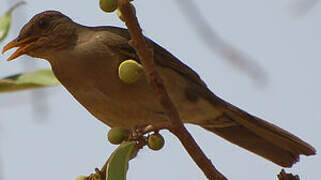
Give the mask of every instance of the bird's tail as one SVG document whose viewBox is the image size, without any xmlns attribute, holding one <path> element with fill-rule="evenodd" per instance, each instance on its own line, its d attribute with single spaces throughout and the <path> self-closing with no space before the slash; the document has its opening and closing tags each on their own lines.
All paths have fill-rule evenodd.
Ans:
<svg viewBox="0 0 321 180">
<path fill-rule="evenodd" d="M 291 167 L 295 163 L 299 161 L 299 154 L 310 155 L 314 155 L 316 152 L 314 148 L 294 135 L 272 124 L 253 116 L 234 106 L 224 102 L 223 114 L 218 118 L 212 120 L 208 120 L 203 124 L 199 124 L 204 128 L 239 146 L 244 148 L 269 160 L 283 167 Z M 217 122 L 224 122 L 222 124 Z"/>
</svg>

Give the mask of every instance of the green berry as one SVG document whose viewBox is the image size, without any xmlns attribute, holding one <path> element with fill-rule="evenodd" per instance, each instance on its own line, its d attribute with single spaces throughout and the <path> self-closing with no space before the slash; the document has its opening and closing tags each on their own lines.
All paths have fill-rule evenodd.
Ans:
<svg viewBox="0 0 321 180">
<path fill-rule="evenodd" d="M 99 5 L 102 11 L 103 10 L 105 12 L 109 13 L 115 11 L 117 9 L 118 5 L 118 0 L 100 0 L 99 3 Z"/>
<path fill-rule="evenodd" d="M 86 176 L 79 176 L 74 180 L 86 180 Z"/>
<path fill-rule="evenodd" d="M 125 129 L 118 127 L 114 127 L 110 129 L 107 136 L 108 136 L 108 139 L 110 143 L 115 144 L 120 144 L 125 140 L 127 139 L 129 135 L 129 131 Z"/>
<path fill-rule="evenodd" d="M 143 72 L 143 68 L 140 64 L 133 60 L 127 60 L 123 62 L 119 65 L 118 74 L 120 79 L 126 83 L 133 83 L 137 81 L 139 79 Z"/>
<path fill-rule="evenodd" d="M 163 137 L 159 134 L 157 133 L 154 134 L 149 136 L 148 139 L 148 147 L 151 149 L 156 151 L 161 149 L 164 145 L 165 141 Z"/>
<path fill-rule="evenodd" d="M 117 8 L 116 13 L 120 20 L 124 22 L 125 21 L 123 16 L 120 10 L 118 9 Z M 130 2 L 130 6 L 134 14 L 135 16 L 136 14 L 136 10 L 134 6 L 134 4 L 133 6 Z"/>
</svg>

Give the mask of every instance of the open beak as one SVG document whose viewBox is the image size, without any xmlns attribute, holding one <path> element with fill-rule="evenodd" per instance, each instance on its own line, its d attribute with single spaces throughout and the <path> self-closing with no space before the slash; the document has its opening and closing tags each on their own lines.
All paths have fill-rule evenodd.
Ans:
<svg viewBox="0 0 321 180">
<path fill-rule="evenodd" d="M 18 47 L 18 48 L 7 60 L 7 61 L 11 61 L 28 52 L 32 49 L 33 43 L 31 43 L 35 41 L 39 38 L 33 37 L 28 37 L 26 38 L 21 40 L 15 39 L 7 44 L 3 49 L 2 54 L 3 54 L 7 51 L 13 48 Z"/>
</svg>

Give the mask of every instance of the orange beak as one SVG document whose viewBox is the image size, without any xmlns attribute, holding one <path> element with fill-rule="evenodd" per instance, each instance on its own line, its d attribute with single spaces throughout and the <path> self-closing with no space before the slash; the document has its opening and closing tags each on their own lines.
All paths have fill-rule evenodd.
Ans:
<svg viewBox="0 0 321 180">
<path fill-rule="evenodd" d="M 2 54 L 3 54 L 7 51 L 13 48 L 18 47 L 18 48 L 7 60 L 7 61 L 11 61 L 28 52 L 33 48 L 30 48 L 34 45 L 31 43 L 38 39 L 39 38 L 33 37 L 27 37 L 27 38 L 17 41 L 19 40 L 15 39 L 7 44 L 3 49 Z"/>
</svg>

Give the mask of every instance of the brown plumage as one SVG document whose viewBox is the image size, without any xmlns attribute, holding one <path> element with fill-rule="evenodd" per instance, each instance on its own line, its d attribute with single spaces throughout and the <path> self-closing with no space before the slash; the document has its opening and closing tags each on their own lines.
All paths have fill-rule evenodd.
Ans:
<svg viewBox="0 0 321 180">
<path fill-rule="evenodd" d="M 128 45 L 129 35 L 126 29 L 114 27 L 85 27 L 73 22 L 70 18 L 56 11 L 48 11 L 36 15 L 21 31 L 18 37 L 4 48 L 5 51 L 14 47 L 20 47 L 9 59 L 9 61 L 23 54 L 48 60 L 56 76 L 68 91 L 95 117 L 109 126 L 118 126 L 126 128 L 162 122 L 166 122 L 167 118 L 153 93 L 154 93 L 144 77 L 133 84 L 126 84 L 119 79 L 117 72 L 119 64 L 126 59 L 133 59 L 139 61 L 134 49 Z M 154 50 L 154 57 L 157 68 L 167 88 L 169 95 L 175 104 L 184 123 L 190 123 L 198 125 L 214 133 L 235 144 L 259 155 L 283 167 L 290 167 L 299 160 L 299 155 L 312 155 L 316 152 L 314 148 L 297 137 L 274 125 L 251 115 L 219 98 L 208 89 L 206 85 L 195 72 L 167 51 L 149 39 L 148 42 Z"/>
</svg>

